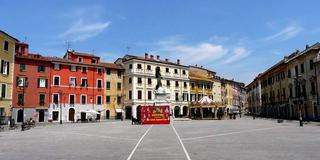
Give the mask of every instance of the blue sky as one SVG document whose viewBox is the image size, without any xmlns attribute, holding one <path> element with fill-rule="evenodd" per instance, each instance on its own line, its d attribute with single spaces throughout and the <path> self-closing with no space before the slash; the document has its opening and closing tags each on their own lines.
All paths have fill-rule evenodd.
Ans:
<svg viewBox="0 0 320 160">
<path fill-rule="evenodd" d="M 178 57 L 183 64 L 202 65 L 217 72 L 221 76 L 248 83 L 258 74 L 274 64 L 284 56 L 298 49 L 302 50 L 306 44 L 313 44 L 320 40 L 320 30 L 319 11 L 320 1 L 268 0 L 263 1 L 243 0 L 203 0 L 199 1 L 195 0 L 161 0 L 157 1 L 145 0 L 126 1 L 118 0 L 111 1 L 77 0 L 30 0 L 26 1 L 0 0 L 0 29 L 5 31 L 21 40 L 30 44 L 30 51 L 45 55 L 62 56 L 67 49 L 66 40 L 70 44 L 72 49 L 85 52 L 92 52 L 102 57 L 106 61 L 113 61 L 127 53 L 132 54 L 142 55 L 146 52 L 175 61 Z"/>
</svg>

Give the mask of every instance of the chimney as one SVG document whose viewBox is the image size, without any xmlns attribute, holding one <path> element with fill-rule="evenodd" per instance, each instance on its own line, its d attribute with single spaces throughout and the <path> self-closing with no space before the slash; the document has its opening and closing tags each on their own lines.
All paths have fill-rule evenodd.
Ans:
<svg viewBox="0 0 320 160">
<path fill-rule="evenodd" d="M 180 64 L 180 59 L 177 59 L 177 64 Z"/>
<path fill-rule="evenodd" d="M 306 45 L 306 49 L 310 48 L 309 47 L 309 45 Z"/>
<path fill-rule="evenodd" d="M 164 60 L 167 62 L 169 62 L 169 59 L 167 58 Z"/>
<path fill-rule="evenodd" d="M 155 57 L 152 55 L 150 55 L 150 58 L 153 59 Z"/>
<path fill-rule="evenodd" d="M 147 54 L 149 53 L 145 53 L 145 59 L 147 59 L 149 55 Z"/>
<path fill-rule="evenodd" d="M 156 59 L 159 60 L 160 60 L 160 56 L 158 55 L 156 55 Z"/>
</svg>

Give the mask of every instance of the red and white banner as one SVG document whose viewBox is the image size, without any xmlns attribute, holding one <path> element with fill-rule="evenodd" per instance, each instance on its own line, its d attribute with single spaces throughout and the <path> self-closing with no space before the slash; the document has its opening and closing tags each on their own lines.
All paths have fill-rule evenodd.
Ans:
<svg viewBox="0 0 320 160">
<path fill-rule="evenodd" d="M 144 124 L 170 124 L 170 106 L 141 106 L 141 123 Z"/>
</svg>

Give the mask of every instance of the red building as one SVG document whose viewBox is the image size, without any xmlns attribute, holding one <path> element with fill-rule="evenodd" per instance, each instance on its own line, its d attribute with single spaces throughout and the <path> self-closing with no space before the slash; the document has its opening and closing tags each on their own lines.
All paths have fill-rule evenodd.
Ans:
<svg viewBox="0 0 320 160">
<path fill-rule="evenodd" d="M 28 48 L 28 44 L 22 43 L 16 43 L 16 51 L 14 68 L 13 100 L 12 107 L 12 118 L 17 122 L 22 122 L 30 118 L 31 118 L 39 122 L 43 122 L 47 121 L 48 110 L 50 93 L 50 79 L 51 62 L 50 58 L 41 56 L 42 55 L 29 53 Z"/>
<path fill-rule="evenodd" d="M 103 111 L 102 104 L 103 104 L 104 90 L 104 67 L 100 62 L 100 58 L 91 54 L 85 53 L 81 53 L 69 50 L 64 56 L 63 58 L 59 58 L 55 57 L 51 58 L 52 68 L 50 73 L 51 81 L 51 91 L 49 111 L 49 120 L 52 121 L 72 121 L 84 120 L 97 117 L 89 117 L 92 115 L 98 115 L 95 113 Z M 97 118 L 99 119 L 99 113 Z"/>
</svg>

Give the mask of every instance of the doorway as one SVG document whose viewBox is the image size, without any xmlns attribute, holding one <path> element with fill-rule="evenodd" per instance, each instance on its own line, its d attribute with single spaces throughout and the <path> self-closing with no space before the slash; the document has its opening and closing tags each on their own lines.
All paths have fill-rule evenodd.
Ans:
<svg viewBox="0 0 320 160">
<path fill-rule="evenodd" d="M 24 118 L 24 112 L 21 108 L 19 111 L 18 109 L 17 116 L 17 122 L 23 122 Z"/>
<path fill-rule="evenodd" d="M 84 122 L 86 121 L 86 113 L 85 112 L 81 112 L 81 121 Z"/>
<path fill-rule="evenodd" d="M 69 111 L 69 121 L 74 122 L 75 111 L 74 108 L 70 108 Z"/>
<path fill-rule="evenodd" d="M 105 118 L 108 119 L 110 119 L 110 111 L 108 110 L 106 110 L 106 114 Z"/>
<path fill-rule="evenodd" d="M 132 107 L 130 106 L 126 106 L 125 111 L 125 119 L 131 119 L 132 113 Z"/>
<path fill-rule="evenodd" d="M 174 111 L 174 117 L 177 118 L 180 116 L 180 107 L 179 106 L 175 106 Z"/>
<path fill-rule="evenodd" d="M 139 106 L 141 105 L 137 106 L 136 111 L 136 116 L 139 123 L 141 122 L 141 106 Z"/>
<path fill-rule="evenodd" d="M 39 114 L 38 121 L 40 122 L 44 122 L 44 114 L 45 116 L 44 112 L 46 112 L 42 109 L 39 110 Z"/>
</svg>

